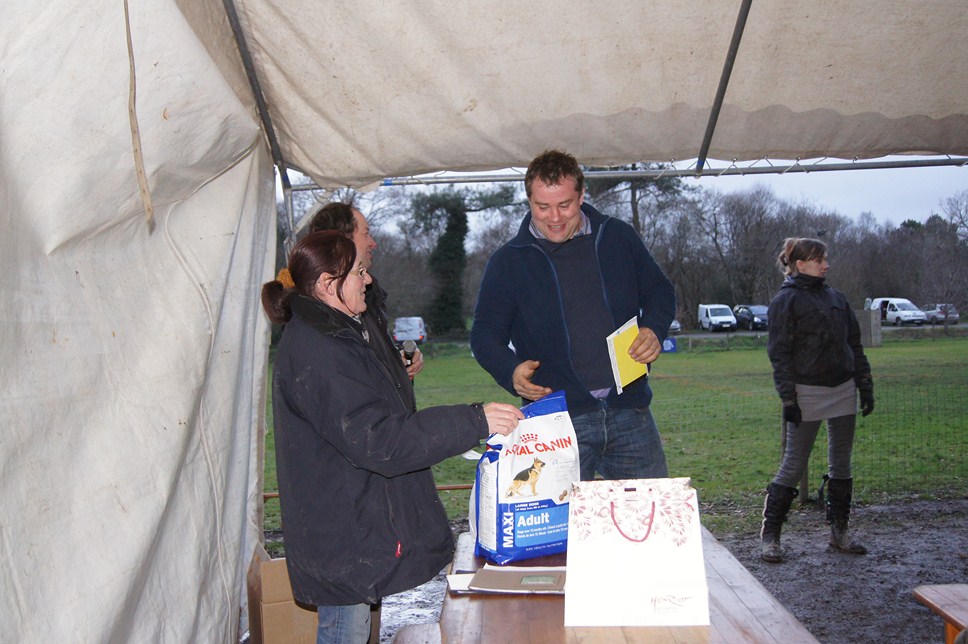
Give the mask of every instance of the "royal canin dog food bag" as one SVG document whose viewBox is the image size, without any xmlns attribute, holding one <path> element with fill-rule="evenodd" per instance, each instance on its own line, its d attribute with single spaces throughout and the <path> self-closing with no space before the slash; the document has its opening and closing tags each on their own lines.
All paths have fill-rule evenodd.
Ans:
<svg viewBox="0 0 968 644">
<path fill-rule="evenodd" d="M 485 453 L 478 460 L 475 484 L 470 498 L 469 521 L 471 530 L 475 535 L 475 553 L 498 565 L 566 551 L 569 519 L 569 500 L 573 483 L 580 479 L 579 454 L 576 434 L 567 410 L 564 392 L 558 391 L 521 408 L 526 417 L 509 436 L 493 435 L 487 440 Z"/>
</svg>

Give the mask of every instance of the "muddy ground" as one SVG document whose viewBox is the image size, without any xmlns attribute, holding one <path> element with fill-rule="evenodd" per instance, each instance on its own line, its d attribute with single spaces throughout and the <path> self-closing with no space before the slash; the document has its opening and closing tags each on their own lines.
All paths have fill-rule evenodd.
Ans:
<svg viewBox="0 0 968 644">
<path fill-rule="evenodd" d="M 820 642 L 832 644 L 943 642 L 943 621 L 914 599 L 911 591 L 920 584 L 968 583 L 968 499 L 941 501 L 901 501 L 890 504 L 854 508 L 851 525 L 856 538 L 868 546 L 869 555 L 857 556 L 829 553 L 826 549 L 828 530 L 821 513 L 813 505 L 795 506 L 781 538 L 788 560 L 781 564 L 767 564 L 759 559 L 758 538 L 754 533 L 716 535 L 773 595 L 779 599 Z M 390 642 L 397 629 L 406 624 L 436 622 L 446 583 L 442 574 L 438 578 L 410 592 L 384 599 L 381 642 Z M 466 530 L 466 522 L 454 524 L 455 531 Z"/>
<path fill-rule="evenodd" d="M 968 499 L 946 501 L 919 501 L 854 508 L 851 524 L 853 534 L 868 547 L 868 555 L 862 556 L 829 553 L 826 549 L 828 530 L 821 511 L 809 507 L 793 512 L 781 539 L 788 560 L 781 564 L 768 564 L 760 560 L 756 535 L 721 535 L 720 540 L 753 574 L 760 582 L 794 614 L 819 641 L 827 643 L 906 642 L 943 642 L 943 621 L 913 598 L 912 590 L 920 584 L 968 583 Z"/>
</svg>

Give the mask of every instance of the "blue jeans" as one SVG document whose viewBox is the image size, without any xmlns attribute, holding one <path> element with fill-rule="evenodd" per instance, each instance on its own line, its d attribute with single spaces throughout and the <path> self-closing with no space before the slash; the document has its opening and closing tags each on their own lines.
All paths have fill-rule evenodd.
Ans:
<svg viewBox="0 0 968 644">
<path fill-rule="evenodd" d="M 370 606 L 365 604 L 342 606 L 317 606 L 318 615 L 317 644 L 366 644 L 370 635 Z"/>
<path fill-rule="evenodd" d="M 663 448 L 656 424 L 649 408 L 635 409 L 618 409 L 608 407 L 604 401 L 600 401 L 600 409 L 574 417 L 572 421 L 578 438 L 581 480 L 593 480 L 597 471 L 606 479 L 664 478 L 669 476 Z"/>
</svg>

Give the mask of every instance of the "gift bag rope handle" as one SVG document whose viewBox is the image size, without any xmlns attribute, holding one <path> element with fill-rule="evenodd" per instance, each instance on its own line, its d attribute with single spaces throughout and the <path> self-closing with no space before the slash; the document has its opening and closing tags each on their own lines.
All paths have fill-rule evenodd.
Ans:
<svg viewBox="0 0 968 644">
<path fill-rule="evenodd" d="M 655 501 L 652 502 L 648 518 L 648 523 L 645 535 L 640 539 L 634 538 L 625 533 L 619 525 L 619 523 L 615 515 L 615 501 L 610 501 L 610 513 L 612 521 L 619 533 L 625 538 L 630 541 L 640 543 L 645 541 L 650 535 L 654 520 L 656 505 Z"/>
</svg>

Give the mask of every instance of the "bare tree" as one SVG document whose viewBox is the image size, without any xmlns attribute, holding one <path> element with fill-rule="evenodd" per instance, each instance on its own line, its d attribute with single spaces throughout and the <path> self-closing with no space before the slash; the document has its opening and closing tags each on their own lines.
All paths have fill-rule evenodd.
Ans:
<svg viewBox="0 0 968 644">
<path fill-rule="evenodd" d="M 679 320 L 687 325 L 694 324 L 695 310 L 700 302 L 767 303 L 782 281 L 775 262 L 784 237 L 819 237 L 829 245 L 832 268 L 828 282 L 845 293 L 854 307 L 860 308 L 867 297 L 898 296 L 921 302 L 951 302 L 968 307 L 968 189 L 943 201 L 943 212 L 922 223 L 910 219 L 899 226 L 877 223 L 870 212 L 855 220 L 819 208 L 810 201 L 791 202 L 779 199 L 766 187 L 724 195 L 709 189 L 684 190 L 680 184 L 670 184 L 664 191 L 660 184 L 617 181 L 589 186 L 589 197 L 601 211 L 630 220 L 677 289 Z M 423 187 L 394 187 L 363 193 L 350 190 L 299 192 L 300 220 L 331 199 L 352 201 L 365 212 L 379 245 L 373 268 L 390 295 L 390 315 L 426 315 L 433 301 L 435 277 L 427 265 L 446 227 L 428 224 L 413 215 L 411 196 L 439 191 Z M 484 267 L 491 253 L 515 234 L 527 209 L 519 183 L 505 185 L 499 207 L 489 207 L 482 195 L 490 191 L 465 187 L 465 217 L 473 223 L 465 240 L 466 262 L 457 292 L 463 292 L 461 309 L 465 318 L 473 309 Z M 286 218 L 280 207 L 280 236 Z"/>
<path fill-rule="evenodd" d="M 770 189 L 759 186 L 748 192 L 731 194 L 723 200 L 723 207 L 726 218 L 730 249 L 730 262 L 725 272 L 730 281 L 734 302 L 767 303 L 776 289 L 775 262 L 784 234 L 784 226 L 779 214 L 783 206 Z"/>
<path fill-rule="evenodd" d="M 881 292 L 874 286 L 880 270 L 880 258 L 883 252 L 884 240 L 887 234 L 887 228 L 878 227 L 871 213 L 865 213 L 860 216 L 859 220 L 840 229 L 830 257 L 830 282 L 845 294 L 855 309 L 861 309 L 867 298 L 872 298 Z"/>
<path fill-rule="evenodd" d="M 954 221 L 946 220 L 938 215 L 933 215 L 924 224 L 922 229 L 923 243 L 922 271 L 918 303 L 933 302 L 945 303 L 964 302 L 968 294 L 966 272 L 968 268 L 968 244 L 960 239 L 958 232 L 958 224 Z"/>
<path fill-rule="evenodd" d="M 669 175 L 660 177 L 645 177 L 626 179 L 612 179 L 589 177 L 586 181 L 586 191 L 589 198 L 595 202 L 599 209 L 608 214 L 625 218 L 648 246 L 652 246 L 660 235 L 664 224 L 663 213 L 670 213 L 681 197 L 691 192 L 678 176 Z M 647 170 L 660 170 L 666 166 L 654 163 L 636 163 L 611 169 L 636 171 Z"/>
<path fill-rule="evenodd" d="M 676 287 L 677 301 L 677 318 L 684 326 L 694 326 L 696 322 L 696 311 L 699 303 L 708 301 L 710 281 L 716 278 L 718 271 L 718 262 L 715 253 L 698 224 L 698 212 L 702 207 L 702 198 L 694 197 L 681 202 L 675 212 L 668 218 L 667 233 L 663 241 L 652 248 L 653 255 Z"/>
<path fill-rule="evenodd" d="M 955 226 L 957 235 L 960 241 L 968 244 L 968 190 L 959 192 L 955 195 L 944 200 L 942 210 L 949 222 Z"/>
<path fill-rule="evenodd" d="M 372 271 L 388 294 L 388 313 L 390 317 L 422 315 L 428 308 L 433 296 L 433 277 L 428 265 L 429 250 L 425 250 L 418 252 L 414 250 L 413 238 L 391 232 L 370 229 L 378 245 L 374 258 Z"/>
</svg>

